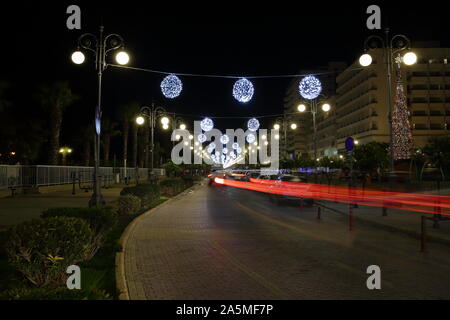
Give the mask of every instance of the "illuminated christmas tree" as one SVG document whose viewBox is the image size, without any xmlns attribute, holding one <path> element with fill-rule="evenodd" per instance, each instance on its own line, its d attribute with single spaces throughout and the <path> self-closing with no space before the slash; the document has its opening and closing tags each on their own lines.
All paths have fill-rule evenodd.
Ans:
<svg viewBox="0 0 450 320">
<path fill-rule="evenodd" d="M 411 158 L 411 151 L 413 148 L 413 141 L 409 118 L 410 114 L 408 108 L 400 71 L 397 71 L 396 98 L 392 113 L 392 119 L 393 149 L 392 151 L 394 160 L 402 160 Z"/>
</svg>

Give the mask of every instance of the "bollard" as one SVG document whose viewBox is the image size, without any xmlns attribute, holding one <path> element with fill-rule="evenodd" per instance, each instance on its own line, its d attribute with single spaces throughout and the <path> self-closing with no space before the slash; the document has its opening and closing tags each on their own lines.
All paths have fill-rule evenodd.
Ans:
<svg viewBox="0 0 450 320">
<path fill-rule="evenodd" d="M 426 218 L 425 216 L 421 216 L 421 247 L 420 252 L 425 253 L 427 252 L 426 243 Z"/>
<path fill-rule="evenodd" d="M 321 220 L 321 208 L 319 205 L 317 208 L 317 219 L 320 220 Z"/>
<path fill-rule="evenodd" d="M 352 231 L 353 229 L 353 215 L 352 204 L 349 204 L 349 231 Z"/>
</svg>

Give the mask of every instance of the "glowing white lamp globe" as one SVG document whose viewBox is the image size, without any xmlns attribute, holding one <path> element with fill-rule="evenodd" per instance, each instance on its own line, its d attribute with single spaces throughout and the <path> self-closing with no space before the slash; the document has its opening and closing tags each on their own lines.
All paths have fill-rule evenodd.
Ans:
<svg viewBox="0 0 450 320">
<path fill-rule="evenodd" d="M 279 130 L 280 129 L 280 125 L 279 124 L 275 124 L 274 127 L 275 130 Z"/>
<path fill-rule="evenodd" d="M 193 135 L 189 135 L 189 140 L 193 140 Z"/>
<path fill-rule="evenodd" d="M 416 64 L 417 60 L 417 57 L 415 53 L 413 52 L 407 52 L 403 57 L 403 62 L 407 65 L 411 65 Z"/>
<path fill-rule="evenodd" d="M 128 64 L 130 58 L 129 57 L 128 53 L 124 51 L 121 51 L 117 53 L 115 57 L 117 63 L 121 65 L 125 65 Z"/>
<path fill-rule="evenodd" d="M 139 125 L 145 124 L 144 123 L 145 121 L 144 117 L 140 116 L 139 115 L 136 119 L 136 123 Z"/>
<path fill-rule="evenodd" d="M 169 123 L 169 119 L 167 117 L 163 117 L 162 119 L 161 117 L 161 123 L 164 125 L 168 125 Z"/>
<path fill-rule="evenodd" d="M 76 64 L 82 64 L 85 60 L 85 58 L 84 54 L 80 51 L 74 51 L 71 56 L 71 60 Z"/>
<path fill-rule="evenodd" d="M 299 104 L 297 108 L 299 112 L 305 112 L 306 110 L 306 106 L 303 104 Z"/>
<path fill-rule="evenodd" d="M 186 125 L 185 124 L 181 124 L 180 127 L 181 130 L 185 130 L 186 129 Z"/>
<path fill-rule="evenodd" d="M 163 124 L 163 126 L 162 126 L 164 130 L 167 130 L 169 128 L 168 124 Z"/>
<path fill-rule="evenodd" d="M 331 110 L 331 106 L 328 104 L 326 103 L 322 105 L 322 110 L 325 112 L 329 112 Z"/>
<path fill-rule="evenodd" d="M 371 65 L 373 60 L 370 54 L 364 54 L 359 58 L 359 62 L 361 66 L 366 67 Z"/>
<path fill-rule="evenodd" d="M 294 122 L 293 124 L 290 125 L 292 126 L 290 126 L 292 130 L 294 130 L 298 127 L 297 126 Z"/>
</svg>

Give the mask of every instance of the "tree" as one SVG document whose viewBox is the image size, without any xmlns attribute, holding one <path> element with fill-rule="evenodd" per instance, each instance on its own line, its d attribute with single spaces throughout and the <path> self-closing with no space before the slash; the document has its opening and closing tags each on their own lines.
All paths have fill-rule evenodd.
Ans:
<svg viewBox="0 0 450 320">
<path fill-rule="evenodd" d="M 182 168 L 171 161 L 169 161 L 164 164 L 163 165 L 163 169 L 164 167 L 167 176 L 169 177 L 173 177 L 180 173 L 182 170 Z"/>
<path fill-rule="evenodd" d="M 48 163 L 51 165 L 57 165 L 58 159 L 59 142 L 64 110 L 74 102 L 78 97 L 71 90 L 67 81 L 57 81 L 56 82 L 39 86 L 37 91 L 36 98 L 49 115 L 49 144 Z"/>
<path fill-rule="evenodd" d="M 122 122 L 122 130 L 123 152 L 123 165 L 125 166 L 127 161 L 128 149 L 129 132 L 130 124 L 135 128 L 135 119 L 139 112 L 140 107 L 140 103 L 135 101 L 128 104 L 123 105 L 117 109 L 116 117 Z"/>
<path fill-rule="evenodd" d="M 353 156 L 355 160 L 355 167 L 360 170 L 367 173 L 371 173 L 378 169 L 382 169 L 387 168 L 389 164 L 389 160 L 388 151 L 389 144 L 385 143 L 375 142 L 371 142 L 364 145 L 357 146 L 353 151 Z"/>
<path fill-rule="evenodd" d="M 102 122 L 102 136 L 104 156 L 104 161 L 105 165 L 108 165 L 110 152 L 111 140 L 112 138 L 116 136 L 120 133 L 117 129 L 117 123 L 113 122 L 108 118 L 104 118 Z"/>
</svg>

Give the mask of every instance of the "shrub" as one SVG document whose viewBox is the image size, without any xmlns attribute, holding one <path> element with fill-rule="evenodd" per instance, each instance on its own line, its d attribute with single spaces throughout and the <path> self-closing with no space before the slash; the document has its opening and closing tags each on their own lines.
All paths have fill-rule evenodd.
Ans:
<svg viewBox="0 0 450 320">
<path fill-rule="evenodd" d="M 14 226 L 8 230 L 8 238 L 5 247 L 10 264 L 23 274 L 24 276 L 34 284 L 39 286 L 51 284 L 65 283 L 67 277 L 66 270 L 69 265 L 75 264 L 86 259 L 88 249 L 89 245 L 92 240 L 93 234 L 87 222 L 79 218 L 67 217 L 53 217 L 45 219 L 36 219 L 19 224 Z"/>
<path fill-rule="evenodd" d="M 119 215 L 131 215 L 137 212 L 141 207 L 141 199 L 138 197 L 134 195 L 130 194 L 126 194 L 119 197 L 118 202 L 118 207 L 119 205 L 118 211 Z"/>
<path fill-rule="evenodd" d="M 139 197 L 141 200 L 141 204 L 143 207 L 147 207 L 151 205 L 152 203 L 160 198 L 160 189 L 158 185 L 154 184 L 141 184 L 136 186 L 123 188 L 120 194 L 125 195 L 130 194 Z"/>
<path fill-rule="evenodd" d="M 179 193 L 185 189 L 185 185 L 186 185 L 185 181 L 181 178 L 170 178 L 168 179 L 163 180 L 160 182 L 160 186 L 162 194 L 170 196 L 173 196 Z"/>
<path fill-rule="evenodd" d="M 92 258 L 103 244 L 106 235 L 113 227 L 117 222 L 117 212 L 112 207 L 102 206 L 104 207 L 80 208 L 52 208 L 45 211 L 41 214 L 41 218 L 58 217 L 64 216 L 67 217 L 73 217 L 82 219 L 86 221 L 93 232 L 93 237 L 88 249 L 88 253 L 86 257 L 86 261 Z"/>
<path fill-rule="evenodd" d="M 73 289 L 75 290 L 70 290 L 65 287 L 36 287 L 32 288 L 28 287 L 17 287 L 0 293 L 0 300 L 112 300 L 111 296 L 103 290 L 98 289 L 89 291 L 81 289 L 81 290 Z"/>
</svg>

